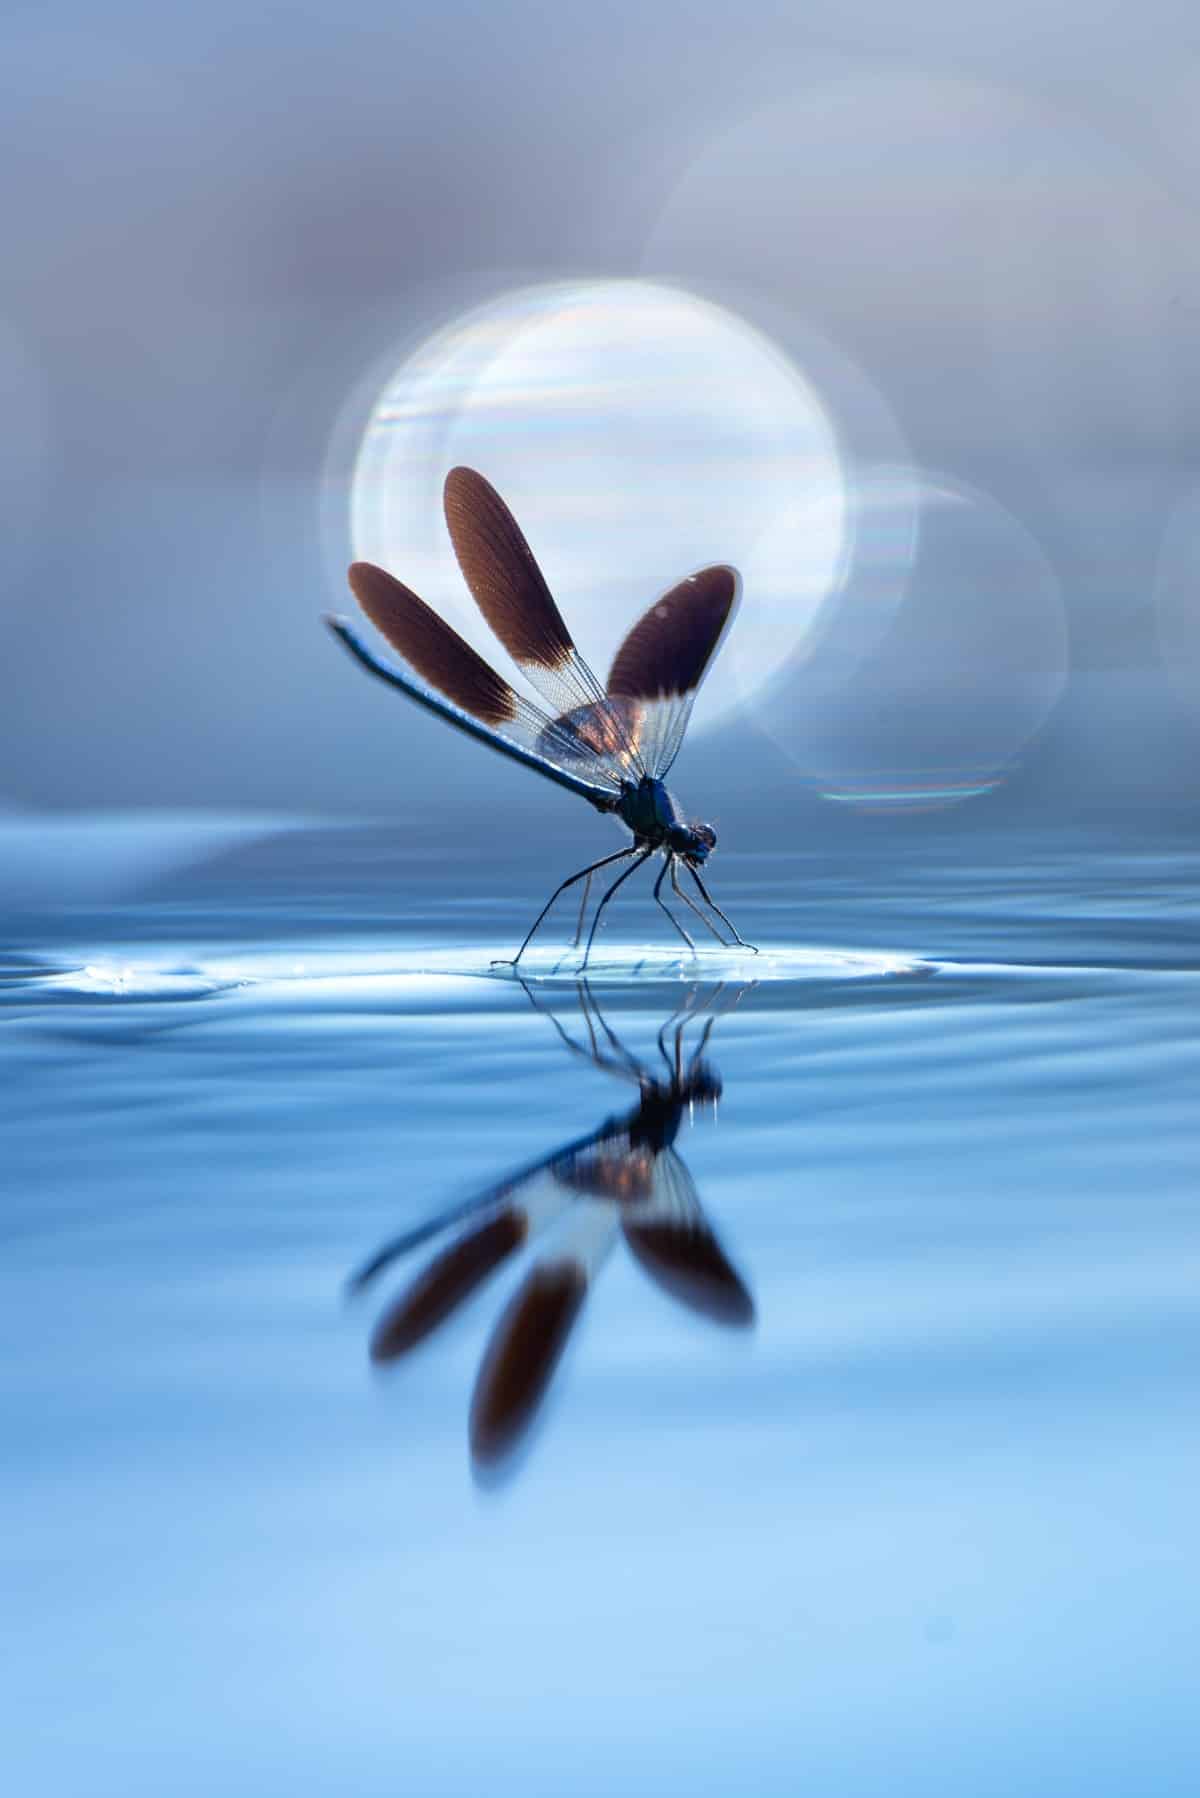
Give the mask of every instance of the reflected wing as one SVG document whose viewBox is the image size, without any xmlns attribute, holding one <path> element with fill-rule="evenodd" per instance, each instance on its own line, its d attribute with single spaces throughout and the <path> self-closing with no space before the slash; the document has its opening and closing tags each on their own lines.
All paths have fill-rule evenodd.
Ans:
<svg viewBox="0 0 1200 1798">
<path fill-rule="evenodd" d="M 581 1199 L 630 1196 L 618 1190 L 619 1174 L 606 1187 L 604 1169 L 619 1169 L 630 1155 L 626 1127 L 615 1121 L 526 1166 L 464 1202 L 446 1209 L 385 1244 L 348 1282 L 350 1294 L 359 1294 L 397 1261 L 457 1226 L 466 1226 L 422 1268 L 382 1315 L 371 1340 L 371 1356 L 378 1364 L 394 1360 L 417 1345 L 475 1293 L 502 1264 L 537 1232 Z M 649 1195 L 648 1171 L 637 1191 Z"/>
<path fill-rule="evenodd" d="M 682 742 L 696 693 L 718 649 L 740 595 L 740 579 L 733 567 L 717 565 L 702 569 L 663 594 L 634 626 L 616 653 L 607 683 L 612 702 L 641 707 L 639 743 L 645 767 L 654 778 L 665 778 Z"/>
<path fill-rule="evenodd" d="M 558 1158 L 570 1159 L 572 1150 L 560 1154 L 525 1169 L 454 1210 L 434 1218 L 383 1248 L 351 1283 L 351 1291 L 360 1291 L 387 1266 L 420 1244 L 442 1234 L 453 1222 L 468 1224 L 416 1274 L 381 1316 L 371 1339 L 371 1359 L 380 1365 L 396 1359 L 417 1345 L 467 1302 L 512 1255 L 580 1198 L 581 1193 L 559 1177 Z"/>
<path fill-rule="evenodd" d="M 528 1219 L 518 1208 L 506 1207 L 456 1240 L 433 1259 L 381 1316 L 371 1339 L 370 1357 L 377 1364 L 386 1364 L 412 1349 L 467 1300 L 526 1239 Z"/>
<path fill-rule="evenodd" d="M 389 1267 L 458 1224 L 465 1224 L 494 1214 L 506 1206 L 523 1211 L 529 1224 L 542 1219 L 553 1208 L 552 1196 L 570 1186 L 559 1170 L 612 1132 L 612 1126 L 604 1125 L 599 1132 L 589 1132 L 572 1143 L 519 1168 L 491 1186 L 426 1218 L 423 1222 L 385 1243 L 347 1282 L 347 1293 L 357 1297 Z"/>
<path fill-rule="evenodd" d="M 503 1314 L 490 1339 L 473 1392 L 469 1428 L 472 1454 L 478 1463 L 491 1466 L 510 1452 L 530 1425 L 545 1394 L 587 1293 L 587 1268 L 573 1257 L 562 1257 L 533 1267 Z"/>
<path fill-rule="evenodd" d="M 569 1155 L 561 1155 L 552 1166 L 553 1174 L 560 1184 L 578 1195 L 621 1203 L 650 1200 L 653 1196 L 656 1154 L 644 1145 L 634 1146 L 625 1127 L 619 1126 L 598 1136 L 584 1148 Z"/>
<path fill-rule="evenodd" d="M 674 1150 L 668 1147 L 655 1159 L 653 1196 L 647 1205 L 632 1207 L 622 1215 L 622 1229 L 630 1248 L 645 1271 L 672 1296 L 713 1321 L 745 1327 L 754 1321 L 754 1299 L 733 1267 L 704 1216 L 690 1174 Z"/>
<path fill-rule="evenodd" d="M 598 804 L 608 805 L 620 790 L 621 779 L 603 745 L 579 730 L 559 727 L 541 708 L 519 693 L 412 591 L 373 563 L 355 563 L 349 571 L 350 585 L 365 614 L 403 659 L 407 669 L 394 669 L 376 659 L 342 620 L 330 619 L 331 627 L 355 657 L 373 673 L 395 685 L 458 728 Z"/>
<path fill-rule="evenodd" d="M 478 1373 L 470 1411 L 470 1447 L 476 1463 L 487 1467 L 506 1457 L 529 1427 L 543 1399 L 589 1287 L 618 1234 L 619 1206 L 588 1198 L 573 1207 L 553 1253 L 539 1257 L 494 1329 Z"/>
<path fill-rule="evenodd" d="M 550 708 L 565 743 L 581 743 L 620 776 L 637 780 L 645 770 L 638 749 L 638 707 L 612 703 L 578 652 L 528 544 L 505 503 L 483 476 L 469 468 L 455 467 L 446 478 L 444 493 L 446 523 L 463 576 L 488 625 Z"/>
</svg>

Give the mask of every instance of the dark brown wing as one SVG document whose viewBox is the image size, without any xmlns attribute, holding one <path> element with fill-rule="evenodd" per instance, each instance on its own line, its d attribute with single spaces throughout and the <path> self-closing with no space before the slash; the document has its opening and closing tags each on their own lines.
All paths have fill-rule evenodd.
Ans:
<svg viewBox="0 0 1200 1798">
<path fill-rule="evenodd" d="M 348 569 L 349 584 L 364 613 L 421 679 L 469 714 L 494 727 L 513 722 L 518 714 L 518 697 L 513 688 L 417 595 L 383 569 L 368 562 L 356 562 Z"/>
<path fill-rule="evenodd" d="M 647 771 L 656 778 L 664 778 L 680 747 L 696 694 L 734 612 L 741 588 L 737 571 L 726 565 L 713 565 L 699 571 L 662 594 L 632 628 L 616 653 L 608 679 L 608 693 L 613 700 L 640 704 L 642 711 L 639 742 Z"/>
<path fill-rule="evenodd" d="M 754 1322 L 754 1299 L 727 1257 L 702 1212 L 690 1175 L 674 1150 L 667 1147 L 655 1162 L 655 1195 L 649 1206 L 632 1206 L 622 1213 L 622 1229 L 627 1243 L 644 1270 L 673 1297 L 714 1321 L 744 1327 Z"/>
<path fill-rule="evenodd" d="M 522 668 L 558 670 L 567 666 L 577 651 L 533 555 L 511 512 L 488 481 L 471 468 L 457 467 L 449 472 L 444 485 L 444 511 L 449 532 L 464 578 L 491 629 Z"/>
<path fill-rule="evenodd" d="M 541 1403 L 587 1293 L 587 1274 L 583 1265 L 570 1257 L 534 1266 L 506 1310 L 492 1335 L 473 1393 L 470 1416 L 470 1440 L 473 1457 L 482 1466 L 492 1466 L 514 1448 L 527 1429 Z"/>
<path fill-rule="evenodd" d="M 603 688 L 578 652 L 535 559 L 511 512 L 490 483 L 474 469 L 455 467 L 446 478 L 444 493 L 445 520 L 464 579 L 490 628 L 566 729 L 604 741 L 607 755 L 636 780 L 644 772 L 626 708 L 610 707 Z"/>
<path fill-rule="evenodd" d="M 698 571 L 660 596 L 630 631 L 616 653 L 608 681 L 608 694 L 648 700 L 677 697 L 695 690 L 702 680 L 738 598 L 739 578 L 733 567 L 716 565 Z"/>
<path fill-rule="evenodd" d="M 371 1338 L 371 1359 L 378 1364 L 391 1362 L 418 1344 L 465 1302 L 526 1239 L 529 1221 L 521 1210 L 507 1207 L 442 1250 L 385 1311 Z"/>
<path fill-rule="evenodd" d="M 405 672 L 380 663 L 342 620 L 330 620 L 333 631 L 365 667 L 470 734 L 486 738 L 495 747 L 598 803 L 611 805 L 625 777 L 624 760 L 613 754 L 603 733 L 558 724 L 550 715 L 510 685 L 428 605 L 402 583 L 378 566 L 360 561 L 349 568 L 349 583 L 365 614 L 403 659 Z M 432 697 L 441 694 L 447 705 Z"/>
</svg>

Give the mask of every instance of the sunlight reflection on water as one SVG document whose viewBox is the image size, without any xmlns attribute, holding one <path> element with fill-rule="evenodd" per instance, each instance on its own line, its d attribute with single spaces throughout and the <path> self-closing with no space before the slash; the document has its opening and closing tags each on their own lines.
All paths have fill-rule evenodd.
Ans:
<svg viewBox="0 0 1200 1798">
<path fill-rule="evenodd" d="M 339 948 L 323 946 L 299 959 L 286 951 L 221 956 L 206 966 L 179 969 L 148 962 L 89 961 L 86 965 L 50 972 L 34 968 L 8 985 L 21 999 L 66 997 L 127 1002 L 202 998 L 248 985 L 354 985 L 382 994 L 400 986 L 424 988 L 459 979 L 517 980 L 513 967 L 497 960 L 491 946 L 417 949 L 397 953 L 371 944 Z M 592 954 L 586 974 L 592 985 L 623 985 L 641 980 L 692 985 L 698 982 L 776 982 L 892 979 L 932 974 L 935 964 L 917 958 L 849 950 L 766 947 L 757 955 L 742 951 L 704 951 L 698 958 L 651 944 Z M 583 967 L 578 951 L 558 949 L 533 949 L 521 959 L 520 976 L 542 984 L 575 984 Z"/>
</svg>

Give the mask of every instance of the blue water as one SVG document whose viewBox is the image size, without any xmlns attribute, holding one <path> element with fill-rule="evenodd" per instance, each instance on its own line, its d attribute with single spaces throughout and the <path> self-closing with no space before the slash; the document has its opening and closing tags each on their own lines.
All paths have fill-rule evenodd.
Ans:
<svg viewBox="0 0 1200 1798">
<path fill-rule="evenodd" d="M 1192 1795 L 1200 1777 L 1194 1674 L 1200 1586 L 1195 1550 L 1200 1293 L 1198 860 L 1171 838 L 1128 846 L 1054 834 L 848 838 L 838 851 L 722 862 L 718 896 L 765 954 L 679 961 L 638 901 L 615 919 L 593 974 L 600 1015 L 635 1060 L 665 1077 L 655 1035 L 677 1011 L 724 1087 L 719 1105 L 683 1117 L 675 1146 L 712 1230 L 753 1301 L 753 1323 L 722 1326 L 666 1293 L 618 1240 L 596 1255 L 585 1302 L 541 1409 L 498 1469 L 473 1461 L 467 1421 L 480 1358 L 531 1258 L 572 1240 L 578 1206 L 404 1360 L 373 1368 L 371 1333 L 438 1244 L 425 1245 L 355 1298 L 346 1282 L 383 1243 L 636 1106 L 637 1090 L 566 1044 L 590 1045 L 571 965 L 542 958 L 530 995 L 488 963 L 513 946 L 554 870 L 514 857 L 479 887 L 462 878 L 471 854 L 412 857 L 378 831 L 164 820 L 110 822 L 83 848 L 68 825 L 6 827 L 9 923 L 0 979 L 5 1234 L 0 1369 L 6 1463 L 0 1548 L 7 1628 L 0 1705 L 9 1790 L 33 1795 L 271 1795 L 720 1793 Z"/>
</svg>

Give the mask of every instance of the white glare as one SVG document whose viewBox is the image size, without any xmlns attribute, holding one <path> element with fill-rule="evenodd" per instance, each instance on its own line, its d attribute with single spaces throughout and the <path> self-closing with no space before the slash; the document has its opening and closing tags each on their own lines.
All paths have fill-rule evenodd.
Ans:
<svg viewBox="0 0 1200 1798">
<path fill-rule="evenodd" d="M 361 445 L 352 485 L 352 534 L 356 556 L 382 564 L 422 595 L 488 658 L 503 659 L 462 585 L 442 520 L 441 485 L 448 468 L 462 462 L 482 471 L 510 502 L 581 649 L 602 678 L 625 631 L 659 592 L 706 562 L 732 562 L 743 573 L 743 603 L 735 628 L 738 673 L 727 653 L 713 670 L 696 711 L 701 725 L 727 711 L 805 643 L 832 582 L 843 537 L 842 473 L 834 434 L 823 406 L 800 372 L 770 340 L 731 312 L 679 289 L 637 280 L 546 285 L 510 292 L 446 325 L 395 371 L 378 397 Z M 796 509 L 796 494 L 822 493 L 818 515 Z"/>
</svg>

